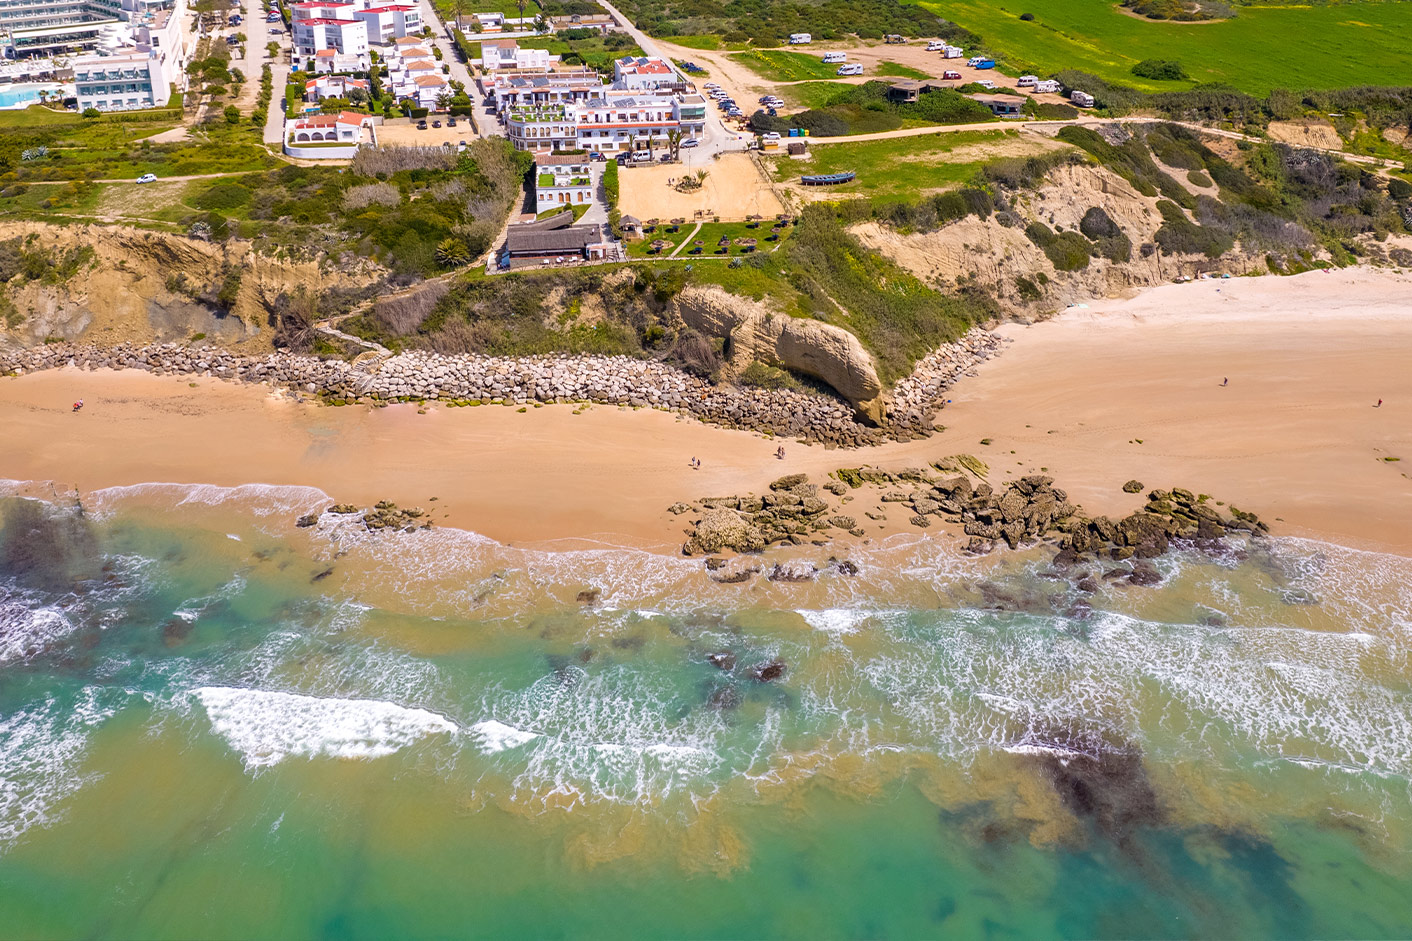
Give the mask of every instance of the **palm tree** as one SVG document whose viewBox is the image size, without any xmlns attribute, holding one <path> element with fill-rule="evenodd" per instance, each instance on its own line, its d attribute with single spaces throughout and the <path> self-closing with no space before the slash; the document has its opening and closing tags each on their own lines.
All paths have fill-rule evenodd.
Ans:
<svg viewBox="0 0 1412 941">
<path fill-rule="evenodd" d="M 470 254 L 465 242 L 458 238 L 448 237 L 438 244 L 435 251 L 437 261 L 445 267 L 451 268 L 463 266 L 470 261 Z"/>
<path fill-rule="evenodd" d="M 519 12 L 519 17 L 522 22 L 524 17 L 526 5 L 526 0 L 517 0 L 517 5 Z M 518 24 L 522 27 L 523 23 Z"/>
<path fill-rule="evenodd" d="M 680 146 L 682 138 L 682 132 L 678 129 L 669 129 L 667 133 L 667 140 L 672 158 L 675 160 L 679 159 Z"/>
<path fill-rule="evenodd" d="M 444 91 L 437 95 L 436 102 L 438 110 L 446 111 L 449 107 L 452 97 L 449 92 Z"/>
<path fill-rule="evenodd" d="M 702 168 L 703 169 L 698 169 L 694 175 L 697 182 L 698 187 L 702 186 L 709 174 L 706 169 Z"/>
</svg>

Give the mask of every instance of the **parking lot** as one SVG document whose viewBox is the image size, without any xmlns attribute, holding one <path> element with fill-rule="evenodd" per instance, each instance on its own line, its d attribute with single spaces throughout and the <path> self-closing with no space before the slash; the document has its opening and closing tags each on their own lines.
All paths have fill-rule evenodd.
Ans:
<svg viewBox="0 0 1412 941">
<path fill-rule="evenodd" d="M 456 127 L 448 127 L 444 117 L 439 119 L 443 127 L 437 128 L 431 126 L 432 122 L 428 120 L 428 127 L 424 130 L 419 130 L 414 122 L 393 124 L 386 123 L 375 128 L 377 140 L 380 146 L 437 146 L 447 142 L 454 144 L 460 141 L 470 142 L 476 138 L 470 120 L 458 118 Z"/>
</svg>

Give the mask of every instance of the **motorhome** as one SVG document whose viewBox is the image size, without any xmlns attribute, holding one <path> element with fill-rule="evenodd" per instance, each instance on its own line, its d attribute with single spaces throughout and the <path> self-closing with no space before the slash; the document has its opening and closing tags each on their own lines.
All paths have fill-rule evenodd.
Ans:
<svg viewBox="0 0 1412 941">
<path fill-rule="evenodd" d="M 857 63 L 841 65 L 836 71 L 836 75 L 844 76 L 861 75 L 865 72 L 862 65 Z"/>
<path fill-rule="evenodd" d="M 794 33 L 789 36 L 788 44 L 810 44 L 812 41 L 812 35 L 808 33 Z"/>
<path fill-rule="evenodd" d="M 1036 93 L 1059 93 L 1061 86 L 1057 80 L 1039 80 L 1036 84 L 1034 89 Z"/>
<path fill-rule="evenodd" d="M 943 51 L 946 47 L 946 43 L 941 40 L 932 40 L 934 41 L 929 41 L 926 47 L 926 51 L 931 52 L 936 52 Z"/>
<path fill-rule="evenodd" d="M 1039 79 L 1034 75 L 1023 75 L 1018 78 L 1016 85 L 1020 88 L 1033 87 L 1037 85 Z"/>
<path fill-rule="evenodd" d="M 837 51 L 825 53 L 822 58 L 823 63 L 828 64 L 841 64 L 847 61 L 846 53 Z"/>
</svg>

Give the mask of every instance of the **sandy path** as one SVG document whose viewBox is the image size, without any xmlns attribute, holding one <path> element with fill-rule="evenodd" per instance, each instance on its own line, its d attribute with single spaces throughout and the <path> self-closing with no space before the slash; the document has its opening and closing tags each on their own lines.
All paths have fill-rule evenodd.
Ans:
<svg viewBox="0 0 1412 941">
<path fill-rule="evenodd" d="M 265 389 L 124 373 L 51 372 L 0 380 L 0 420 L 9 446 L 0 453 L 0 477 L 76 484 L 83 489 L 148 481 L 317 485 L 338 500 L 435 504 L 449 522 L 504 540 L 566 547 L 585 539 L 672 549 L 685 521 L 663 512 L 671 502 L 709 494 L 757 492 L 779 474 L 801 471 L 817 475 L 866 462 L 901 468 L 962 451 L 990 461 L 993 481 L 1046 468 L 1090 512 L 1124 513 L 1142 500 L 1119 489 L 1131 477 L 1153 486 L 1185 486 L 1260 513 L 1277 531 L 1412 555 L 1412 375 L 1406 366 L 1412 343 L 1412 276 L 1371 269 L 1165 286 L 1128 300 L 1102 301 L 1034 327 L 1004 327 L 1015 342 L 953 391 L 954 403 L 938 417 L 947 430 L 931 439 L 853 453 L 788 443 L 785 462 L 770 457 L 778 443 L 657 412 L 594 407 L 576 416 L 568 405 L 520 412 L 510 408 L 324 408 L 294 403 Z M 870 535 L 909 528 L 897 515 Z M 67 405 L 80 396 L 88 405 L 77 415 Z M 705 462 L 701 472 L 686 467 L 693 455 Z M 848 512 L 863 516 L 860 500 Z"/>
</svg>

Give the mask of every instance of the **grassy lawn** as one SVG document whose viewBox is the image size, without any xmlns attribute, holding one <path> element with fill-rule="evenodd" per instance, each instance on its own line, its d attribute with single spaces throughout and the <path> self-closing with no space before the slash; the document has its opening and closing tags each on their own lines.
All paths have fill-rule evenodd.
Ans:
<svg viewBox="0 0 1412 941">
<path fill-rule="evenodd" d="M 893 61 L 882 61 L 876 71 L 876 75 L 918 79 L 926 79 L 934 77 L 922 71 Z"/>
<path fill-rule="evenodd" d="M 461 15 L 468 16 L 478 13 L 498 12 L 509 18 L 519 18 L 521 14 L 516 3 L 511 0 L 460 0 L 459 5 Z M 456 16 L 458 3 L 454 0 L 433 0 L 433 5 L 441 18 L 449 24 Z M 533 18 L 540 10 L 534 3 L 527 3 L 524 15 Z"/>
<path fill-rule="evenodd" d="M 906 197 L 925 191 L 944 188 L 967 181 L 990 159 L 981 151 L 988 145 L 992 147 L 1012 145 L 1020 137 L 1015 130 L 970 131 L 905 138 L 894 138 L 868 142 L 820 145 L 816 139 L 811 145 L 811 160 L 803 161 L 782 157 L 774 160 L 773 171 L 777 181 L 796 181 L 801 174 L 819 174 L 854 171 L 859 177 L 846 185 L 827 187 L 827 192 L 851 195 Z"/>
<path fill-rule="evenodd" d="M 1178 59 L 1195 82 L 1224 82 L 1261 97 L 1274 88 L 1331 88 L 1364 84 L 1394 84 L 1412 72 L 1412 43 L 1407 42 L 1408 26 L 1412 21 L 1412 3 L 1401 0 L 1321 6 L 1239 7 L 1236 18 L 1209 24 L 1156 23 L 1122 15 L 1109 0 L 1067 0 L 1030 9 L 1017 4 L 990 0 L 921 0 L 921 6 L 982 36 L 990 50 L 1003 57 L 1008 70 L 1047 74 L 1067 68 L 1090 72 L 1105 79 L 1149 91 L 1187 88 L 1190 82 L 1150 82 L 1130 74 L 1132 64 L 1147 58 Z M 1027 23 L 1018 17 L 1032 11 L 1036 19 Z"/>
<path fill-rule="evenodd" d="M 753 50 L 748 52 L 730 54 L 732 59 L 739 62 L 764 78 L 779 81 L 801 81 L 813 79 L 833 78 L 839 65 L 824 64 L 819 56 L 810 54 L 777 50 Z"/>
<path fill-rule="evenodd" d="M 163 177 L 260 170 L 276 166 L 280 162 L 263 148 L 258 130 L 245 125 L 230 127 L 220 125 L 195 132 L 189 140 L 163 144 L 153 144 L 143 139 L 175 126 L 171 123 L 77 121 L 62 126 L 48 125 L 35 128 L 48 138 L 48 156 L 42 160 L 23 163 L 18 172 L 19 179 L 27 182 L 74 179 L 85 177 L 116 180 L 132 179 L 149 172 Z"/>
<path fill-rule="evenodd" d="M 661 37 L 665 42 L 686 48 L 704 50 L 715 50 L 723 48 L 722 40 L 716 35 L 687 35 L 685 36 L 671 36 Z"/>
<path fill-rule="evenodd" d="M 692 243 L 701 242 L 700 254 L 692 254 L 692 244 L 683 249 L 674 260 L 689 261 L 704 258 L 725 258 L 773 251 L 778 243 L 765 240 L 771 235 L 772 220 L 762 220 L 754 227 L 745 222 L 721 223 L 704 223 L 696 234 L 692 235 L 695 224 L 689 222 L 681 226 L 678 233 L 667 232 L 668 225 L 660 225 L 640 241 L 627 243 L 629 258 L 668 257 L 674 249 L 689 237 Z M 746 247 L 735 244 L 737 238 L 756 238 L 758 243 L 753 252 Z M 659 240 L 671 242 L 671 247 L 663 248 L 659 254 L 651 251 L 652 241 Z M 780 234 L 781 242 L 793 231 L 792 227 L 785 227 Z M 718 244 L 724 236 L 732 243 L 724 248 Z"/>
<path fill-rule="evenodd" d="M 839 81 L 818 81 L 796 84 L 781 89 L 777 92 L 792 105 L 801 110 L 821 108 L 828 104 L 840 90 L 847 88 L 851 84 Z"/>
</svg>

